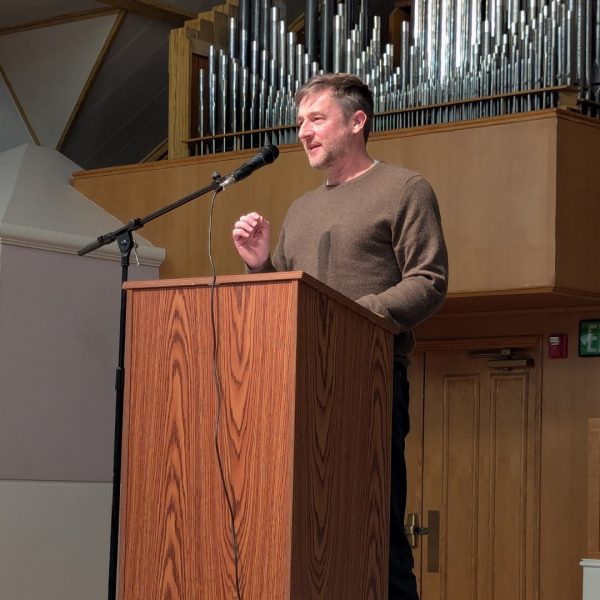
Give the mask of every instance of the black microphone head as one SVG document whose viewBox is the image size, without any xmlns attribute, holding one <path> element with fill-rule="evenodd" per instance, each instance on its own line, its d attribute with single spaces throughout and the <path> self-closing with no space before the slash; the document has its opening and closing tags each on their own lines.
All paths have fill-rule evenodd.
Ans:
<svg viewBox="0 0 600 600">
<path fill-rule="evenodd" d="M 274 160 L 278 158 L 279 154 L 279 150 L 277 146 L 270 144 L 262 148 L 260 152 L 263 156 L 266 164 L 271 164 Z"/>
<path fill-rule="evenodd" d="M 267 145 L 259 150 L 256 154 L 227 177 L 221 182 L 221 189 L 222 189 L 249 176 L 258 169 L 266 165 L 273 163 L 279 154 L 279 149 L 274 145 Z"/>
</svg>

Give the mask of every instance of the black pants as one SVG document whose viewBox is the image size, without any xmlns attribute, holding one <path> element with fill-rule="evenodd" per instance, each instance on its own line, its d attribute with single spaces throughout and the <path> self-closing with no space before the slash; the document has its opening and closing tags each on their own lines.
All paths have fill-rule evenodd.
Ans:
<svg viewBox="0 0 600 600">
<path fill-rule="evenodd" d="M 406 467 L 404 454 L 405 438 L 410 428 L 409 411 L 409 387 L 406 372 L 406 368 L 399 364 L 395 364 L 393 378 L 392 436 L 390 526 L 389 600 L 418 600 L 416 581 L 413 571 L 414 562 L 411 549 L 404 531 L 404 523 L 407 489 Z"/>
</svg>

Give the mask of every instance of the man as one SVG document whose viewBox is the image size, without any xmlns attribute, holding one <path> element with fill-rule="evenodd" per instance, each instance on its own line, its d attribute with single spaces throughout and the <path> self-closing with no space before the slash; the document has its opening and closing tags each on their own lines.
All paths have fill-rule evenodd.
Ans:
<svg viewBox="0 0 600 600">
<path fill-rule="evenodd" d="M 373 99 L 370 91 L 358 77 L 346 74 L 329 74 L 313 77 L 297 94 L 299 136 L 311 166 L 326 171 L 327 179 L 324 184 L 295 201 L 288 211 L 272 259 L 269 254 L 269 222 L 256 212 L 242 216 L 233 229 L 234 244 L 250 272 L 303 270 L 366 307 L 398 324 L 402 332 L 395 338 L 392 432 L 392 464 L 389 600 L 416 600 L 417 594 L 411 550 L 404 533 L 404 515 L 406 499 L 406 470 L 404 458 L 404 439 L 409 429 L 407 368 L 409 355 L 414 345 L 412 328 L 435 312 L 443 302 L 447 287 L 447 256 L 436 198 L 429 184 L 418 173 L 373 160 L 365 149 L 373 117 Z"/>
</svg>

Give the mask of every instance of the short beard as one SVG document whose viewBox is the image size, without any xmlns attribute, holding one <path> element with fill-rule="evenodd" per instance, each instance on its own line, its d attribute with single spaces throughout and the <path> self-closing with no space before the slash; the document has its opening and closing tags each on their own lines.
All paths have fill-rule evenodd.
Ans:
<svg viewBox="0 0 600 600">
<path fill-rule="evenodd" d="M 317 163 L 311 163 L 309 157 L 309 162 L 312 168 L 319 170 L 324 170 L 329 168 L 334 165 L 337 161 L 344 153 L 337 147 L 333 147 L 335 148 L 325 149 L 323 155 L 319 159 Z"/>
</svg>

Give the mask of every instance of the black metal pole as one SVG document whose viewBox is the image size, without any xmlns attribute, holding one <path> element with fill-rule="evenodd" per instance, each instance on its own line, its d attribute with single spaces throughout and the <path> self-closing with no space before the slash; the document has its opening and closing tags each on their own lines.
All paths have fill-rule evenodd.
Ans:
<svg viewBox="0 0 600 600">
<path fill-rule="evenodd" d="M 128 280 L 128 270 L 130 262 L 130 255 L 134 245 L 133 236 L 130 230 L 118 236 L 117 241 L 121 257 L 121 273 L 120 318 L 118 360 L 115 384 L 116 397 L 115 408 L 115 420 L 112 499 L 111 522 L 109 566 L 108 596 L 109 600 L 116 600 L 116 595 L 119 521 L 120 515 L 120 494 L 123 420 L 125 351 L 126 315 L 127 294 L 122 285 Z"/>
</svg>

